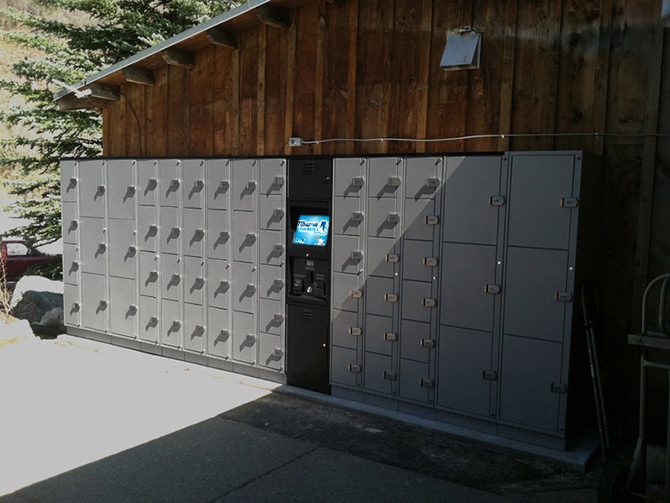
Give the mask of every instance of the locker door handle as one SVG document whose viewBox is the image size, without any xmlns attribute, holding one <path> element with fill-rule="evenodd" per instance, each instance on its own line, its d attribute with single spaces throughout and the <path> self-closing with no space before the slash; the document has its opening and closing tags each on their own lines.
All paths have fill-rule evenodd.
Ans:
<svg viewBox="0 0 670 503">
<path fill-rule="evenodd" d="M 73 177 L 69 179 L 69 181 L 68 188 L 72 188 L 76 187 L 77 183 L 77 178 Z"/>
<path fill-rule="evenodd" d="M 401 179 L 398 177 L 389 177 L 387 183 L 388 186 L 395 187 L 399 187 L 401 184 Z"/>
<path fill-rule="evenodd" d="M 352 212 L 351 220 L 357 222 L 362 222 L 364 218 L 363 213 L 359 212 L 354 212 L 353 214 Z"/>
<path fill-rule="evenodd" d="M 485 286 L 485 292 L 489 294 L 497 295 L 501 293 L 501 289 L 499 285 L 490 284 Z"/>
<path fill-rule="evenodd" d="M 435 188 L 439 187 L 441 181 L 440 178 L 434 177 L 432 177 L 427 179 L 426 184 L 427 187 Z"/>
<path fill-rule="evenodd" d="M 229 238 L 229 232 L 225 231 L 223 231 L 219 233 L 219 239 L 225 241 L 227 241 Z"/>
<path fill-rule="evenodd" d="M 200 192 L 204 187 L 204 182 L 201 180 L 196 180 L 194 183 L 194 190 Z"/>
<path fill-rule="evenodd" d="M 349 364 L 348 366 L 348 370 L 353 373 L 360 373 L 361 371 L 361 366 L 359 365 L 353 364 Z"/>
<path fill-rule="evenodd" d="M 148 229 L 148 235 L 150 236 L 154 236 L 156 235 L 158 231 L 158 227 L 155 225 L 150 225 Z"/>
<path fill-rule="evenodd" d="M 181 278 L 179 274 L 173 274 L 171 279 L 171 283 L 179 284 Z"/>
<path fill-rule="evenodd" d="M 398 263 L 399 261 L 399 256 L 395 254 L 387 254 L 385 258 L 386 262 L 393 263 Z"/>
<path fill-rule="evenodd" d="M 78 312 L 80 309 L 80 304 L 76 302 L 72 304 L 72 312 Z"/>
<path fill-rule="evenodd" d="M 97 188 L 97 192 L 96 193 L 101 196 L 104 195 L 105 191 L 105 187 L 103 185 L 99 185 Z"/>
<path fill-rule="evenodd" d="M 384 335 L 384 340 L 391 342 L 396 342 L 397 340 L 397 334 L 392 332 L 385 332 Z"/>
<path fill-rule="evenodd" d="M 157 186 L 158 184 L 157 179 L 153 178 L 152 178 L 148 180 L 147 185 L 147 189 L 150 190 L 154 190 Z"/>
<path fill-rule="evenodd" d="M 256 239 L 256 235 L 253 233 L 249 233 L 247 234 L 246 235 L 246 241 L 254 242 Z"/>
<path fill-rule="evenodd" d="M 420 384 L 422 387 L 430 389 L 434 387 L 434 383 L 432 380 L 428 379 L 422 379 L 424 378 L 420 379 Z"/>
<path fill-rule="evenodd" d="M 436 306 L 436 300 L 431 298 L 425 298 L 422 300 L 422 304 L 424 307 L 431 308 L 437 307 Z"/>
<path fill-rule="evenodd" d="M 363 259 L 363 253 L 359 251 L 352 251 L 350 255 L 350 258 L 353 260 L 359 261 Z"/>
<path fill-rule="evenodd" d="M 250 191 L 252 191 L 256 189 L 256 182 L 254 181 L 248 181 L 246 184 L 246 189 Z"/>
<path fill-rule="evenodd" d="M 421 339 L 420 343 L 421 347 L 423 347 L 431 349 L 435 347 L 435 341 L 431 339 Z"/>
<path fill-rule="evenodd" d="M 571 302 L 573 298 L 571 293 L 567 292 L 556 292 L 555 295 L 555 300 L 559 302 Z"/>
<path fill-rule="evenodd" d="M 284 316 L 281 314 L 275 314 L 273 318 L 274 323 L 281 324 L 284 320 Z"/>
<path fill-rule="evenodd" d="M 102 243 L 101 242 L 98 246 L 98 249 L 99 253 L 103 253 L 105 252 L 107 247 L 106 244 Z"/>
<path fill-rule="evenodd" d="M 558 383 L 552 383 L 550 388 L 552 392 L 560 394 L 566 394 L 567 392 L 567 386 L 566 384 Z"/>
<path fill-rule="evenodd" d="M 388 223 L 396 223 L 400 222 L 400 217 L 398 214 L 392 213 L 387 215 L 387 219 L 386 219 Z"/>
<path fill-rule="evenodd" d="M 276 253 L 283 253 L 284 249 L 284 246 L 280 244 L 277 244 L 273 246 L 273 252 Z"/>
<path fill-rule="evenodd" d="M 505 198 L 502 196 L 491 196 L 489 199 L 489 203 L 491 206 L 498 207 L 503 206 L 505 203 Z"/>
<path fill-rule="evenodd" d="M 482 378 L 486 380 L 490 380 L 492 381 L 497 380 L 497 372 L 492 370 L 483 370 L 482 373 Z"/>
<path fill-rule="evenodd" d="M 353 177 L 352 180 L 351 185 L 355 187 L 360 187 L 364 186 L 365 181 L 363 177 Z"/>
<path fill-rule="evenodd" d="M 248 284 L 246 287 L 246 291 L 247 291 L 251 293 L 255 293 L 256 291 L 256 286 L 253 284 Z"/>
<path fill-rule="evenodd" d="M 137 306 L 133 305 L 130 305 L 128 309 L 128 314 L 132 316 L 136 315 L 137 313 Z"/>
<path fill-rule="evenodd" d="M 220 181 L 217 190 L 217 192 L 225 192 L 229 189 L 229 185 L 230 185 L 228 181 Z"/>
<path fill-rule="evenodd" d="M 437 225 L 439 222 L 439 217 L 435 215 L 429 215 L 425 217 L 425 223 L 428 225 Z"/>
<path fill-rule="evenodd" d="M 362 335 L 362 331 L 361 328 L 357 327 L 350 327 L 349 330 L 349 334 L 353 336 L 360 336 Z"/>
<path fill-rule="evenodd" d="M 283 218 L 284 214 L 284 211 L 281 209 L 275 209 L 273 212 L 273 216 L 280 219 Z"/>
<path fill-rule="evenodd" d="M 397 377 L 395 372 L 389 371 L 384 371 L 384 375 L 383 373 L 384 379 L 395 381 Z"/>
<path fill-rule="evenodd" d="M 181 322 L 177 320 L 174 320 L 171 325 L 171 329 L 175 331 L 177 331 L 181 329 Z"/>
<path fill-rule="evenodd" d="M 103 300 L 102 299 L 99 303 L 99 308 L 100 310 L 104 310 L 106 309 L 108 305 L 107 301 Z"/>
<path fill-rule="evenodd" d="M 253 334 L 248 334 L 245 339 L 248 344 L 253 345 L 256 341 L 256 336 Z"/>
<path fill-rule="evenodd" d="M 276 176 L 275 178 L 274 176 L 274 183 L 272 184 L 279 186 L 283 186 L 285 182 L 284 177 L 280 176 Z"/>
<path fill-rule="evenodd" d="M 284 284 L 283 280 L 277 279 L 273 281 L 273 286 L 275 289 L 279 289 L 283 288 Z"/>
<path fill-rule="evenodd" d="M 194 237 L 200 239 L 205 236 L 204 235 L 205 233 L 203 229 L 196 229 L 194 232 Z"/>
<path fill-rule="evenodd" d="M 72 271 L 76 271 L 79 270 L 79 263 L 75 261 L 74 260 L 71 264 L 70 270 Z"/>
<path fill-rule="evenodd" d="M 175 191 L 179 188 L 180 184 L 180 181 L 177 179 L 172 179 L 170 183 L 170 190 Z"/>
<path fill-rule="evenodd" d="M 359 299 L 363 297 L 363 293 L 362 290 L 358 289 L 354 290 L 351 290 L 349 294 L 350 296 L 350 297 L 354 298 Z"/>
<path fill-rule="evenodd" d="M 179 236 L 180 234 L 180 230 L 178 227 L 174 227 L 171 229 L 170 236 L 171 236 L 175 238 Z"/>
<path fill-rule="evenodd" d="M 561 201 L 561 207 L 566 208 L 574 208 L 578 207 L 578 199 L 576 198 L 562 198 Z"/>
<path fill-rule="evenodd" d="M 387 302 L 393 303 L 397 303 L 398 301 L 398 294 L 388 293 L 384 295 L 384 300 Z"/>
<path fill-rule="evenodd" d="M 158 318 L 154 316 L 153 316 L 149 318 L 148 323 L 149 326 L 154 327 L 158 325 Z"/>
<path fill-rule="evenodd" d="M 438 259 L 433 257 L 426 257 L 423 259 L 423 263 L 425 266 L 432 267 L 436 267 L 438 264 Z"/>
<path fill-rule="evenodd" d="M 158 277 L 158 273 L 155 271 L 151 271 L 148 276 L 149 280 L 152 281 L 156 281 Z"/>
<path fill-rule="evenodd" d="M 69 230 L 75 230 L 78 228 L 78 224 L 77 220 L 72 220 L 70 223 Z"/>
<path fill-rule="evenodd" d="M 283 350 L 280 348 L 274 348 L 273 352 L 273 356 L 276 358 L 282 358 L 283 356 Z"/>
</svg>

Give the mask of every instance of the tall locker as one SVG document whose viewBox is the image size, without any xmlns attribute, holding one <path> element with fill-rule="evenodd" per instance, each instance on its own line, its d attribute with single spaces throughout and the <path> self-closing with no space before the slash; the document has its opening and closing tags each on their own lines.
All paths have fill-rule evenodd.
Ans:
<svg viewBox="0 0 670 503">
<path fill-rule="evenodd" d="M 79 161 L 65 160 L 61 162 L 61 196 L 62 218 L 63 248 L 64 311 L 64 323 L 68 326 L 78 327 L 81 322 L 80 281 L 79 235 L 80 227 L 78 196 L 79 182 L 78 174 Z"/>
<path fill-rule="evenodd" d="M 158 160 L 139 160 L 136 167 L 137 171 L 137 195 L 138 199 L 137 234 L 139 257 L 138 271 L 139 287 L 139 323 L 138 336 L 142 342 L 157 346 L 159 339 L 159 281 L 160 265 L 158 251 L 158 209 L 157 205 L 158 197 Z"/>
</svg>

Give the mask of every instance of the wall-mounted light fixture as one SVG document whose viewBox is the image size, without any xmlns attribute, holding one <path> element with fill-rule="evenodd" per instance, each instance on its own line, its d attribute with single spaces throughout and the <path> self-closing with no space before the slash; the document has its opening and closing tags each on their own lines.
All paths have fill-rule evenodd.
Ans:
<svg viewBox="0 0 670 503">
<path fill-rule="evenodd" d="M 440 66 L 446 70 L 473 69 L 479 68 L 480 63 L 481 43 L 481 35 L 471 30 L 467 29 L 456 33 L 448 34 L 446 44 L 441 61 Z"/>
</svg>

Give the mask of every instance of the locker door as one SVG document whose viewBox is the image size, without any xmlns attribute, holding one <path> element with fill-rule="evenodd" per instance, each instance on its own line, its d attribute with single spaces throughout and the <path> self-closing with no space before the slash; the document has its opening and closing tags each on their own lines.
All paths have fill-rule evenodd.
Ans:
<svg viewBox="0 0 670 503">
<path fill-rule="evenodd" d="M 433 252 L 433 243 L 428 241 L 419 241 L 405 240 L 403 250 L 403 278 L 417 281 L 432 282 L 432 279 L 436 273 L 436 267 L 430 266 L 431 262 L 425 259 L 435 258 Z"/>
<path fill-rule="evenodd" d="M 265 230 L 274 230 L 281 231 L 285 220 L 285 212 L 283 208 L 283 198 L 279 195 L 260 195 L 260 208 L 259 221 L 260 229 Z"/>
<path fill-rule="evenodd" d="M 139 314 L 140 318 L 139 323 L 139 336 L 142 340 L 155 343 L 158 342 L 158 328 L 159 324 L 157 299 L 153 297 L 140 296 L 140 310 Z"/>
<path fill-rule="evenodd" d="M 402 320 L 401 327 L 401 331 L 399 335 L 400 343 L 400 352 L 401 358 L 425 363 L 429 363 L 431 348 L 421 341 L 432 340 L 431 327 L 429 323 L 418 322 L 407 320 Z"/>
<path fill-rule="evenodd" d="M 228 309 L 229 305 L 230 279 L 230 266 L 226 261 L 210 260 L 208 266 L 207 291 L 208 289 L 208 306 L 224 309 Z"/>
<path fill-rule="evenodd" d="M 365 189 L 365 181 L 366 163 L 365 159 L 355 158 L 334 159 L 333 173 L 334 179 L 334 195 L 338 197 L 351 197 L 358 198 Z"/>
<path fill-rule="evenodd" d="M 510 195 L 508 245 L 562 249 L 567 249 L 569 245 L 570 221 L 574 210 L 561 206 L 562 198 L 572 198 L 574 167 L 574 155 L 512 155 L 511 160 Z"/>
<path fill-rule="evenodd" d="M 60 165 L 61 167 L 61 200 L 64 202 L 76 202 L 78 198 L 77 199 L 78 178 L 76 173 L 78 161 L 69 161 L 63 160 Z"/>
<path fill-rule="evenodd" d="M 232 355 L 234 360 L 250 364 L 256 364 L 257 334 L 254 325 L 254 314 L 235 311 L 233 313 L 233 332 L 232 344 L 233 342 Z"/>
<path fill-rule="evenodd" d="M 135 241 L 135 223 L 131 220 L 109 220 L 109 257 L 110 265 L 109 274 L 113 276 L 132 279 L 136 278 L 136 269 L 137 247 Z"/>
<path fill-rule="evenodd" d="M 183 279 L 180 272 L 180 259 L 177 255 L 163 254 L 161 256 L 161 297 L 164 299 L 169 299 L 177 301 L 181 298 L 179 294 L 183 283 Z"/>
<path fill-rule="evenodd" d="M 203 310 L 202 305 L 184 304 L 184 349 L 202 354 L 204 351 L 206 335 L 206 328 L 203 319 Z"/>
<path fill-rule="evenodd" d="M 333 347 L 331 353 L 331 380 L 333 384 L 355 387 L 359 386 L 361 368 L 357 356 L 356 350 L 339 347 Z"/>
<path fill-rule="evenodd" d="M 63 242 L 68 243 L 77 244 L 78 242 L 77 232 L 79 225 L 77 214 L 77 206 L 75 202 L 67 202 L 63 201 L 61 205 L 62 211 L 62 228 Z"/>
<path fill-rule="evenodd" d="M 205 290 L 205 285 L 204 262 L 201 258 L 191 257 L 184 257 L 184 294 L 183 298 L 185 302 L 193 304 L 202 305 L 204 301 L 203 298 L 203 293 Z"/>
<path fill-rule="evenodd" d="M 336 235 L 332 237 L 332 263 L 333 271 L 345 273 L 356 274 L 363 268 L 363 256 L 359 237 L 353 236 L 342 236 Z"/>
<path fill-rule="evenodd" d="M 81 297 L 82 315 L 81 321 L 84 328 L 100 331 L 106 330 L 107 326 L 107 322 L 108 304 L 106 278 L 103 276 L 95 274 L 82 273 L 81 279 L 82 283 Z"/>
<path fill-rule="evenodd" d="M 484 371 L 497 371 L 492 366 L 492 333 L 442 326 L 440 329 L 439 354 L 438 395 L 437 400 L 438 406 L 490 418 L 491 412 L 490 404 L 492 389 L 495 385 L 495 381 L 483 379 Z"/>
<path fill-rule="evenodd" d="M 332 323 L 331 338 L 333 346 L 338 346 L 356 350 L 358 346 L 358 341 L 363 335 L 362 331 L 358 332 L 355 330 L 360 328 L 358 321 L 358 313 L 352 312 L 334 310 L 332 316 Z"/>
<path fill-rule="evenodd" d="M 135 291 L 135 281 L 131 279 L 112 277 L 110 279 L 110 326 L 111 332 L 129 337 L 136 338 L 136 322 L 138 314 L 138 308 Z"/>
<path fill-rule="evenodd" d="M 80 252 L 81 262 L 81 271 L 86 273 L 105 274 L 106 268 L 107 247 L 106 236 L 103 219 L 99 218 L 81 217 L 81 235 L 86 237 L 81 242 Z"/>
<path fill-rule="evenodd" d="M 348 311 L 358 312 L 360 305 L 360 297 L 352 296 L 352 292 L 356 295 L 358 290 L 361 288 L 359 284 L 359 277 L 356 275 L 337 273 L 333 273 L 333 293 L 332 304 L 333 308 Z M 363 297 L 365 296 L 363 292 Z"/>
<path fill-rule="evenodd" d="M 258 237 L 254 229 L 254 216 L 252 212 L 244 211 L 234 211 L 233 214 L 234 223 L 233 228 L 233 257 L 235 261 L 254 262 L 254 250 L 257 246 Z"/>
<path fill-rule="evenodd" d="M 282 301 L 285 288 L 285 282 L 283 272 L 280 267 L 261 264 L 260 267 L 259 278 L 259 287 L 260 297 L 269 299 Z"/>
<path fill-rule="evenodd" d="M 97 160 L 81 160 L 78 167 L 80 188 L 79 193 L 80 215 L 83 217 L 96 217 L 103 218 L 105 215 L 105 209 L 106 185 L 104 177 L 104 167 L 105 161 Z"/>
<path fill-rule="evenodd" d="M 260 171 L 259 175 L 260 181 L 260 194 L 272 194 L 281 195 L 284 193 L 286 172 L 286 161 L 283 159 L 260 159 Z"/>
<path fill-rule="evenodd" d="M 394 372 L 392 358 L 388 356 L 367 352 L 366 351 L 363 371 L 364 375 L 364 388 L 368 391 L 390 395 L 392 392 L 392 386 L 391 373 Z"/>
<path fill-rule="evenodd" d="M 63 279 L 64 283 L 74 285 L 79 284 L 79 277 L 80 265 L 78 249 L 77 245 L 69 243 L 63 243 Z"/>
<path fill-rule="evenodd" d="M 227 310 L 210 307 L 208 311 L 207 338 L 208 342 L 208 354 L 215 356 L 226 358 L 230 357 L 230 328 L 228 314 Z"/>
<path fill-rule="evenodd" d="M 369 314 L 365 317 L 365 332 L 364 336 L 365 344 L 365 351 L 372 352 L 389 356 L 393 355 L 394 340 L 389 340 L 386 334 L 393 333 L 393 317 L 380 316 Z"/>
<path fill-rule="evenodd" d="M 399 391 L 400 397 L 404 399 L 427 404 L 433 400 L 430 399 L 431 393 L 431 387 L 430 368 L 429 364 L 403 359 L 400 364 L 400 382 Z"/>
<path fill-rule="evenodd" d="M 565 331 L 571 327 L 564 327 L 567 302 L 557 300 L 558 292 L 564 292 L 571 297 L 572 293 L 567 291 L 568 255 L 567 251 L 532 249 L 509 247 L 508 252 L 508 260 L 506 276 L 504 318 L 504 333 L 558 342 L 562 342 Z"/>
<path fill-rule="evenodd" d="M 376 277 L 369 277 L 367 281 L 365 298 L 366 304 L 366 312 L 370 314 L 376 314 L 389 317 L 393 316 L 394 307 L 399 300 L 394 302 L 392 295 L 398 295 L 394 287 L 393 279 Z"/>
<path fill-rule="evenodd" d="M 368 160 L 369 165 L 368 174 L 369 183 L 368 186 L 368 192 L 370 200 L 384 198 L 394 198 L 401 193 L 401 185 L 398 181 L 402 175 L 402 159 L 394 158 L 372 158 Z"/>
<path fill-rule="evenodd" d="M 562 344 L 505 335 L 503 339 L 503 350 L 500 401 L 500 419 L 506 422 L 553 432 L 559 431 L 560 394 L 552 391 L 553 385 L 561 384 L 561 370 Z"/>
<path fill-rule="evenodd" d="M 280 266 L 284 263 L 284 255 L 285 251 L 284 240 L 284 234 L 278 231 L 261 231 L 260 236 L 259 255 L 260 263 L 264 264 Z"/>
<path fill-rule="evenodd" d="M 404 230 L 404 239 L 433 241 L 439 234 L 439 226 L 440 218 L 436 212 L 435 201 L 430 199 L 424 199 L 414 200 L 406 199 L 404 211 L 405 216 L 403 224 Z"/>
<path fill-rule="evenodd" d="M 139 204 L 153 206 L 157 205 L 158 180 L 156 172 L 156 168 L 158 164 L 158 160 L 139 160 L 137 165 L 138 175 L 138 190 Z"/>
<path fill-rule="evenodd" d="M 182 228 L 180 224 L 178 207 L 160 207 L 160 219 L 161 253 L 179 254 L 179 245 L 180 237 L 182 234 Z"/>
<path fill-rule="evenodd" d="M 81 322 L 80 318 L 81 314 L 81 302 L 79 296 L 79 288 L 77 285 L 65 283 L 64 286 L 64 323 L 68 326 L 79 326 Z"/>
<path fill-rule="evenodd" d="M 233 279 L 232 283 L 233 297 L 233 308 L 237 311 L 242 311 L 250 313 L 256 312 L 257 286 L 254 281 L 254 273 L 253 275 L 254 266 L 250 264 L 238 262 L 233 262 Z"/>
<path fill-rule="evenodd" d="M 174 300 L 162 299 L 161 304 L 160 342 L 163 346 L 180 347 L 182 342 L 183 324 L 179 311 L 179 302 Z"/>
<path fill-rule="evenodd" d="M 158 230 L 156 214 L 156 208 L 153 206 L 139 206 L 139 213 L 138 240 L 140 250 L 157 251 Z"/>
<path fill-rule="evenodd" d="M 140 295 L 155 297 L 157 297 L 158 293 L 157 284 L 158 286 L 158 256 L 152 252 L 140 251 L 139 264 L 140 272 L 139 276 L 140 282 Z"/>
<path fill-rule="evenodd" d="M 113 159 L 108 161 L 106 166 L 107 176 L 108 198 L 108 214 L 109 218 L 118 219 L 134 219 L 134 210 L 137 193 L 134 178 L 134 169 L 136 161 L 132 161 L 127 159 Z"/>
<path fill-rule="evenodd" d="M 208 212 L 207 228 L 208 238 L 208 257 L 225 260 L 230 257 L 229 247 L 232 238 L 230 226 L 228 220 L 228 214 L 227 210 L 210 210 Z"/>
<path fill-rule="evenodd" d="M 260 323 L 259 328 L 261 332 L 270 333 L 278 335 L 281 335 L 285 320 L 284 311 L 284 307 L 281 302 L 265 299 L 260 299 Z"/>
<path fill-rule="evenodd" d="M 205 235 L 204 226 L 204 215 L 201 209 L 184 208 L 183 211 L 183 230 L 182 247 L 184 255 L 196 257 L 204 257 L 204 239 Z"/>
<path fill-rule="evenodd" d="M 264 367 L 274 370 L 283 370 L 284 352 L 281 336 L 267 333 L 260 333 L 259 364 Z"/>
<path fill-rule="evenodd" d="M 364 215 L 361 208 L 361 201 L 357 198 L 348 198 L 334 197 L 332 205 L 333 219 L 332 224 L 333 234 L 337 234 L 361 236 L 363 227 Z"/>
<path fill-rule="evenodd" d="M 192 159 L 183 161 L 183 208 L 204 208 L 203 204 L 205 197 L 205 160 Z"/>
<path fill-rule="evenodd" d="M 400 214 L 396 200 L 388 198 L 383 198 L 379 199 L 370 199 L 368 202 L 368 236 L 373 237 L 378 237 L 397 238 L 400 236 L 401 222 Z"/>
<path fill-rule="evenodd" d="M 158 165 L 160 178 L 160 205 L 164 207 L 178 207 L 182 192 L 181 169 L 181 160 L 165 159 L 159 161 Z"/>
<path fill-rule="evenodd" d="M 370 275 L 390 278 L 394 277 L 396 269 L 396 257 L 391 256 L 396 254 L 395 247 L 395 239 L 373 238 L 369 237 L 367 240 L 367 270 L 369 277 Z M 401 259 L 398 255 L 398 261 Z"/>
<path fill-rule="evenodd" d="M 210 209 L 229 209 L 230 180 L 230 175 L 229 170 L 230 160 L 223 160 L 211 159 L 207 161 L 206 171 L 207 169 L 207 207 Z"/>
<path fill-rule="evenodd" d="M 406 158 L 405 193 L 405 198 L 414 200 L 425 199 L 430 199 L 434 197 L 441 183 L 441 176 L 443 160 L 441 157 L 424 157 L 420 158 Z"/>
<path fill-rule="evenodd" d="M 502 196 L 501 191 L 501 156 L 472 156 L 468 157 L 447 157 L 447 173 L 444 188 L 445 197 L 444 230 L 444 241 L 485 244 L 495 245 L 497 241 L 498 217 L 499 206 L 492 206 L 490 198 Z"/>
<path fill-rule="evenodd" d="M 427 283 L 407 280 L 403 280 L 402 287 L 402 292 L 403 296 L 402 303 L 402 319 L 425 322 L 430 324 L 431 316 L 434 307 L 431 307 L 430 302 L 432 300 L 432 287 L 431 283 Z"/>
<path fill-rule="evenodd" d="M 240 210 L 252 211 L 256 209 L 255 198 L 258 183 L 257 172 L 257 161 L 252 159 L 238 159 L 232 161 L 231 165 L 232 185 L 233 209 Z"/>
</svg>

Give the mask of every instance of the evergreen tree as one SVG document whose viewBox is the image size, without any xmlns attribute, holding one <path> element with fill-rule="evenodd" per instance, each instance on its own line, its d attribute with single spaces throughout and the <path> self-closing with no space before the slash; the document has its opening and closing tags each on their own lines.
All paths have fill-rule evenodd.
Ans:
<svg viewBox="0 0 670 503">
<path fill-rule="evenodd" d="M 102 118 L 96 111 L 58 112 L 53 101 L 53 93 L 61 89 L 52 84 L 52 78 L 71 84 L 225 11 L 242 2 L 228 0 L 34 0 L 41 6 L 90 16 L 91 22 L 78 25 L 10 9 L 0 10 L 0 18 L 17 29 L 4 30 L 0 34 L 5 40 L 38 50 L 44 56 L 23 59 L 14 65 L 15 79 L 0 81 L 0 87 L 23 99 L 24 105 L 4 108 L 0 112 L 0 121 L 12 126 L 19 125 L 32 133 L 20 137 L 2 140 L 0 163 L 13 169 L 16 175 L 11 183 L 11 193 L 26 197 L 14 207 L 19 216 L 30 219 L 32 223 L 14 231 L 30 241 L 39 244 L 54 242 L 61 236 L 59 159 L 67 157 L 87 157 L 101 155 Z"/>
</svg>

